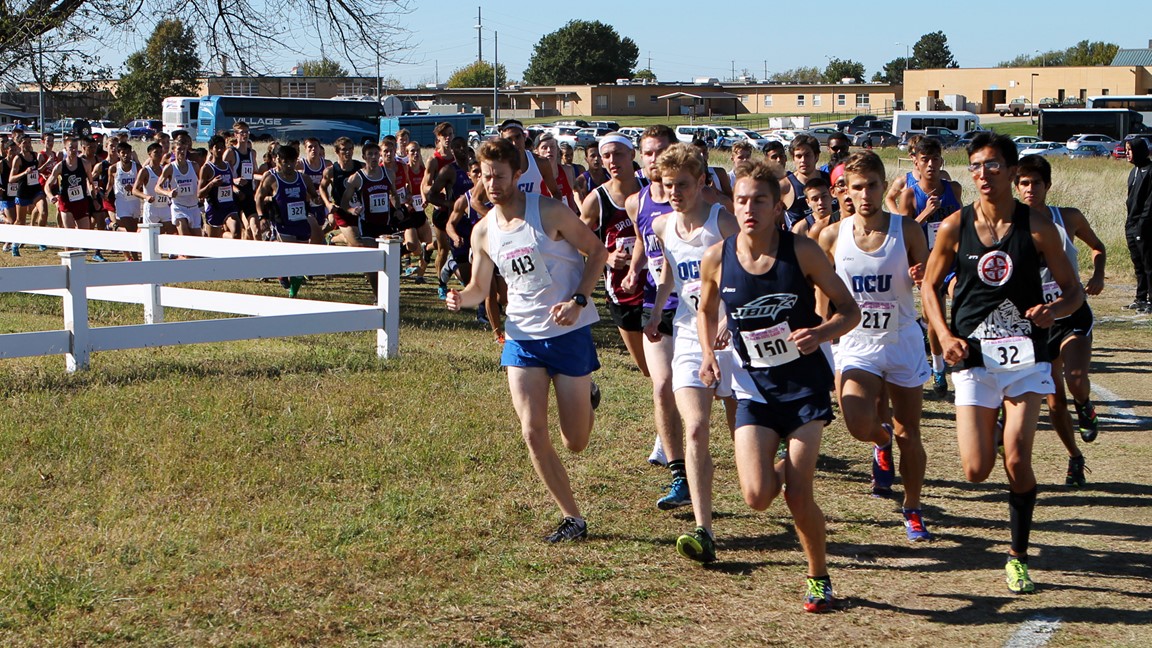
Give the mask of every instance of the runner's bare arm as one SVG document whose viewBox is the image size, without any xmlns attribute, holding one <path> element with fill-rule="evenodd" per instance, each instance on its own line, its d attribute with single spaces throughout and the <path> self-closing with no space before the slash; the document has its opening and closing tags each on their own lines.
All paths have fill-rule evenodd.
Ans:
<svg viewBox="0 0 1152 648">
<path fill-rule="evenodd" d="M 472 232 L 471 245 L 473 251 L 472 274 L 470 282 L 462 291 L 450 290 L 446 300 L 446 304 L 449 310 L 455 311 L 476 306 L 483 302 L 488 295 L 492 282 L 494 263 L 488 253 L 487 244 L 487 229 L 492 219 L 480 219 Z"/>
<path fill-rule="evenodd" d="M 861 317 L 858 305 L 842 280 L 837 274 L 821 248 L 817 243 L 806 238 L 795 238 L 795 251 L 798 263 L 807 278 L 835 307 L 835 312 L 822 323 L 812 328 L 795 330 L 788 338 L 796 344 L 800 352 L 806 354 L 818 351 L 820 344 L 841 337 L 853 329 L 859 322 Z"/>
<path fill-rule="evenodd" d="M 563 195 L 559 188 L 556 178 L 552 172 L 550 163 L 530 151 L 527 154 L 535 157 L 536 164 L 542 177 L 542 184 L 548 191 L 550 196 L 559 200 L 563 200 Z"/>
<path fill-rule="evenodd" d="M 922 283 L 929 253 L 927 245 L 927 239 L 922 228 L 915 220 L 893 214 L 892 218 L 901 218 L 902 230 L 908 257 L 909 269 L 909 275 L 918 286 Z"/>
<path fill-rule="evenodd" d="M 1073 314 L 1084 302 L 1084 291 L 1079 278 L 1074 272 L 1070 261 L 1064 251 L 1063 243 L 1054 223 L 1050 221 L 1032 218 L 1032 237 L 1037 250 L 1045 260 L 1054 279 L 1061 290 L 1061 295 L 1050 303 L 1041 303 L 1029 309 L 1024 315 L 1040 328 L 1049 328 L 1056 320 Z"/>
<path fill-rule="evenodd" d="M 701 281 L 700 303 L 697 312 L 697 332 L 700 340 L 715 340 L 720 324 L 719 310 L 720 298 L 721 263 L 723 242 L 712 245 L 705 253 L 700 265 Z M 698 374 L 702 382 L 707 385 L 711 385 L 720 380 L 720 370 L 715 355 L 714 344 L 701 344 L 702 360 Z"/>
<path fill-rule="evenodd" d="M 145 193 L 144 188 L 150 175 L 146 167 L 141 167 L 132 188 L 132 195 L 142 200 L 147 203 L 153 202 L 153 199 Z"/>
<path fill-rule="evenodd" d="M 541 224 L 545 232 L 554 239 L 561 238 L 570 244 L 586 258 L 580 282 L 575 293 L 590 297 L 600 277 L 608 258 L 608 251 L 599 237 L 590 230 L 570 208 L 567 203 L 556 200 L 540 200 Z M 551 307 L 552 318 L 558 324 L 567 326 L 577 322 L 581 310 L 587 307 L 596 308 L 590 303 L 586 306 L 579 306 L 571 298 Z"/>
<path fill-rule="evenodd" d="M 1069 237 L 1078 238 L 1086 243 L 1091 251 L 1093 267 L 1093 274 L 1085 285 L 1085 293 L 1090 296 L 1099 295 L 1104 286 L 1106 259 L 1106 248 L 1081 211 L 1074 208 L 1066 208 L 1061 211 Z"/>
<path fill-rule="evenodd" d="M 629 270 L 622 282 L 622 289 L 631 292 L 642 282 L 642 274 L 647 268 L 646 258 L 645 237 L 639 235 L 639 230 L 636 235 L 639 240 L 633 248 Z M 636 224 L 639 207 L 639 194 L 632 194 L 626 199 L 625 208 L 630 220 Z"/>
<path fill-rule="evenodd" d="M 468 200 L 466 196 L 461 196 L 456 200 L 446 226 L 446 231 L 453 245 L 458 248 L 462 247 L 463 241 L 456 228 L 457 224 L 460 223 L 468 211 Z"/>
<path fill-rule="evenodd" d="M 902 213 L 900 205 L 903 204 L 903 192 L 908 188 L 906 185 L 906 175 L 901 174 L 891 182 L 889 188 L 885 196 L 885 207 L 891 213 Z"/>
<path fill-rule="evenodd" d="M 955 365 L 962 361 L 969 354 L 968 343 L 964 340 L 953 336 L 947 321 L 944 305 L 939 295 L 944 287 L 945 280 L 955 261 L 959 242 L 960 212 L 958 211 L 943 220 L 937 234 L 934 248 L 929 255 L 921 291 L 922 308 L 930 327 L 935 331 L 942 348 L 945 360 L 951 365 Z"/>
</svg>

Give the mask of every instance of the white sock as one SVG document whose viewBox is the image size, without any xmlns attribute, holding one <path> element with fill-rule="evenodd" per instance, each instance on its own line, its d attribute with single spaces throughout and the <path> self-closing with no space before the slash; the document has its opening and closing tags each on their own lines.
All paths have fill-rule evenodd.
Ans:
<svg viewBox="0 0 1152 648">
<path fill-rule="evenodd" d="M 945 368 L 944 360 L 942 355 L 932 354 L 931 357 L 931 363 L 932 371 L 939 373 L 944 372 Z"/>
</svg>

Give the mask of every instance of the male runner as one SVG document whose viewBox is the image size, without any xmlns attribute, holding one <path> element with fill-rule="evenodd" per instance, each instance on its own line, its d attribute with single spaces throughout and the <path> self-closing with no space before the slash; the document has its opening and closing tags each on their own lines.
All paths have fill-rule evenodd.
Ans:
<svg viewBox="0 0 1152 648">
<path fill-rule="evenodd" d="M 804 186 L 804 196 L 811 213 L 803 219 L 796 222 L 792 229 L 793 233 L 809 237 L 818 240 L 812 232 L 839 221 L 839 214 L 834 207 L 835 201 L 831 191 L 831 185 L 829 179 L 821 175 L 813 178 L 806 182 Z"/>
<path fill-rule="evenodd" d="M 845 181 L 856 214 L 822 231 L 819 242 L 858 306 L 862 317 L 858 325 L 841 337 L 835 360 L 840 377 L 839 398 L 846 427 L 851 435 L 861 441 L 872 443 L 872 494 L 889 497 L 895 474 L 892 455 L 893 434 L 900 449 L 900 472 L 904 488 L 903 507 L 904 525 L 909 542 L 929 541 L 932 537 L 923 523 L 920 500 L 927 460 L 920 433 L 923 394 L 922 387 L 930 373 L 924 356 L 922 331 L 918 323 L 914 290 L 923 273 L 929 253 L 921 229 L 914 220 L 883 211 L 886 172 L 881 159 L 872 152 L 852 154 L 845 163 Z M 884 418 L 878 408 L 881 401 L 891 398 L 893 427 L 881 422 Z"/>
<path fill-rule="evenodd" d="M 238 209 L 233 197 L 235 188 L 233 183 L 232 168 L 225 160 L 226 144 L 224 137 L 218 135 L 211 138 L 208 143 L 209 159 L 200 169 L 197 197 L 206 203 L 206 218 L 209 236 L 236 239 L 242 238 L 241 225 L 238 215 Z"/>
<path fill-rule="evenodd" d="M 245 121 L 237 121 L 233 127 L 233 133 L 237 143 L 227 149 L 224 160 L 231 168 L 235 190 L 233 198 L 242 223 L 242 237 L 247 240 L 261 240 L 260 226 L 254 199 L 255 186 L 254 177 L 256 169 L 256 153 L 250 141 L 250 127 Z"/>
<path fill-rule="evenodd" d="M 1066 485 L 1076 487 L 1085 486 L 1085 460 L 1077 445 L 1068 409 L 1067 392 L 1071 392 L 1081 438 L 1086 442 L 1094 441 L 1099 430 L 1094 405 L 1090 402 L 1091 386 L 1088 374 L 1091 361 L 1093 318 L 1092 310 L 1086 302 L 1071 316 L 1056 321 L 1049 330 L 1048 350 L 1051 358 L 1054 393 L 1047 396 L 1050 421 L 1069 454 Z M 1098 295 L 1103 290 L 1106 261 L 1106 248 L 1080 210 L 1068 207 L 1049 207 L 1045 202 L 1052 185 L 1050 163 L 1041 156 L 1030 155 L 1020 159 L 1015 186 L 1021 200 L 1036 212 L 1050 216 L 1059 233 L 1064 249 L 1075 275 L 1079 276 L 1078 252 L 1074 240 L 1079 237 L 1091 250 L 1093 273 L 1084 288 L 1085 295 Z M 1042 263 L 1041 270 L 1045 302 L 1060 295 L 1046 263 Z"/>
<path fill-rule="evenodd" d="M 359 246 L 358 231 L 358 217 L 346 211 L 342 206 L 347 181 L 362 168 L 363 163 L 353 158 L 355 150 L 354 142 L 349 137 L 340 137 L 333 143 L 338 158 L 325 169 L 320 186 L 320 196 L 327 206 L 330 227 L 339 230 L 328 239 L 330 243 L 338 237 L 348 246 Z M 356 196 L 351 197 L 358 200 Z"/>
<path fill-rule="evenodd" d="M 554 388 L 561 436 L 570 452 L 579 452 L 586 448 L 594 421 L 591 372 L 599 368 L 590 328 L 599 318 L 588 299 L 609 256 L 603 245 L 569 208 L 559 202 L 520 190 L 521 150 L 506 139 L 483 143 L 478 154 L 487 197 L 495 205 L 487 217 L 477 222 L 472 237 L 474 267 L 472 280 L 462 292 L 449 291 L 447 307 L 454 311 L 479 305 L 489 292 L 495 266 L 508 282 L 507 337 L 500 363 L 506 367 L 512 399 L 535 470 L 565 517 L 555 532 L 545 538 L 552 543 L 586 539 L 588 526 L 580 513 L 567 475 L 550 438 L 548 426 L 549 389 Z"/>
<path fill-rule="evenodd" d="M 946 362 L 963 368 L 953 374 L 959 451 L 966 478 L 976 483 L 986 480 L 995 465 L 997 453 L 996 434 L 998 407 L 1006 410 L 1003 427 L 1004 465 L 1009 484 L 1011 544 L 1005 569 L 1009 591 L 1029 594 L 1035 589 L 1028 570 L 1028 547 L 1036 496 L 1036 483 L 1031 456 L 1041 397 L 1053 392 L 1047 330 L 1056 320 L 1073 314 L 1083 302 L 1083 290 L 1066 256 L 1058 232 L 1050 219 L 1032 216 L 1033 210 L 1013 198 L 1012 186 L 1017 167 L 1017 148 L 1007 136 L 981 133 L 968 145 L 969 165 L 978 196 L 976 202 L 944 219 L 928 262 L 922 299 L 924 310 L 943 347 Z M 1042 282 L 1034 264 L 1043 255 L 1062 294 L 1049 303 L 1044 302 Z M 954 263 L 957 267 L 950 326 L 939 293 Z"/>
<path fill-rule="evenodd" d="M 380 163 L 381 147 L 377 144 L 370 142 L 363 145 L 361 153 L 365 166 L 346 180 L 341 203 L 341 212 L 354 218 L 357 225 L 356 231 L 349 225 L 341 225 L 341 234 L 345 243 L 351 246 L 375 246 L 375 238 L 393 233 L 391 226 L 392 211 L 398 202 L 393 181 Z M 359 197 L 359 206 L 352 206 L 353 197 Z M 370 282 L 375 275 L 369 275 Z"/>
<path fill-rule="evenodd" d="M 169 197 L 171 201 L 171 221 L 179 236 L 201 236 L 202 216 L 198 197 L 198 175 L 194 165 L 188 158 L 189 144 L 182 139 L 177 139 L 173 151 L 173 159 L 162 171 L 157 187 L 157 192 Z"/>
<path fill-rule="evenodd" d="M 798 221 L 807 217 L 811 211 L 804 198 L 804 184 L 812 178 L 823 174 L 816 166 L 820 152 L 820 142 L 810 135 L 800 134 L 791 143 L 792 158 L 796 171 L 789 171 L 780 182 L 782 199 L 786 207 L 785 218 L 783 225 L 789 231 Z"/>
<path fill-rule="evenodd" d="M 701 301 L 697 324 L 700 340 L 715 339 L 720 325 L 720 302 L 728 313 L 727 326 L 738 360 L 725 370 L 710 345 L 703 345 L 698 379 L 707 384 L 729 380 L 738 399 L 734 439 L 736 463 L 744 500 L 754 510 L 765 510 L 782 489 L 807 561 L 806 593 L 803 600 L 806 612 L 822 612 L 833 606 L 833 591 L 826 564 L 825 518 L 814 498 L 813 481 L 824 426 L 832 420 L 831 400 L 832 374 L 819 345 L 848 332 L 860 320 L 859 309 L 815 242 L 780 229 L 783 212 L 776 172 L 766 161 L 738 166 L 735 201 L 740 232 L 709 248 L 701 263 Z M 831 298 L 837 309 L 826 322 L 816 312 L 813 285 Z M 775 456 L 780 440 L 787 439 L 787 451 L 780 467 Z"/>
<path fill-rule="evenodd" d="M 738 226 L 733 216 L 717 203 L 710 204 L 700 198 L 705 180 L 706 166 L 693 146 L 677 143 L 660 155 L 657 164 L 660 182 L 673 210 L 652 220 L 652 229 L 663 250 L 663 265 L 652 311 L 660 313 L 674 289 L 679 299 L 674 321 L 672 372 L 672 385 L 677 409 L 683 419 L 686 470 L 696 526 L 694 533 L 682 535 L 677 541 L 677 551 L 686 558 L 706 563 L 716 560 L 712 527 L 712 487 L 713 467 L 709 446 L 711 405 L 715 397 L 730 397 L 729 384 L 702 383 L 699 375 L 702 359 L 702 347 L 714 344 L 716 338 L 700 340 L 697 333 L 696 316 L 700 298 L 700 262 L 707 248 L 738 232 Z M 662 320 L 651 317 L 644 330 L 646 337 L 655 340 L 663 336 L 659 329 Z"/>
<path fill-rule="evenodd" d="M 280 242 L 321 243 L 321 227 L 308 208 L 308 203 L 316 198 L 316 192 L 309 178 L 296 170 L 299 153 L 297 147 L 290 145 L 282 145 L 276 151 L 276 168 L 266 173 L 261 180 L 254 197 L 258 217 L 263 220 L 271 220 L 272 232 Z M 282 285 L 287 282 L 288 296 L 295 299 L 304 280 L 304 276 L 292 276 L 281 280 Z M 274 206 L 271 215 L 268 208 Z"/>
<path fill-rule="evenodd" d="M 438 276 L 446 263 L 450 252 L 446 231 L 447 222 L 451 214 L 455 198 L 464 194 L 473 185 L 467 174 L 468 147 L 466 138 L 452 137 L 449 141 L 451 160 L 434 156 L 422 182 L 429 187 L 422 193 L 426 201 L 434 206 L 432 222 L 438 247 L 441 251 L 438 255 L 435 269 Z M 447 295 L 447 284 L 441 281 L 438 287 L 438 296 L 443 300 Z M 433 162 L 437 162 L 435 176 L 430 177 Z"/>
<path fill-rule="evenodd" d="M 849 157 L 851 142 L 849 136 L 844 133 L 837 133 L 830 136 L 827 141 L 827 145 L 830 155 L 828 162 L 818 168 L 822 173 L 829 174 L 837 166 L 845 161 Z"/>
<path fill-rule="evenodd" d="M 165 166 L 162 161 L 164 154 L 162 144 L 153 141 L 147 148 L 147 164 L 143 165 L 137 177 L 133 187 L 133 194 L 142 201 L 142 219 L 144 224 L 160 224 L 164 233 L 171 228 L 171 198 L 157 190 L 157 184 Z"/>
<path fill-rule="evenodd" d="M 133 187 L 140 171 L 140 165 L 132 159 L 133 151 L 130 143 L 122 142 L 115 147 L 117 162 L 110 170 L 106 189 L 113 202 L 113 225 L 116 230 L 128 232 L 136 232 L 141 218 L 141 201 L 133 194 Z M 125 260 L 131 261 L 137 259 L 134 252 L 124 251 Z"/>
<path fill-rule="evenodd" d="M 70 136 L 65 139 L 64 148 L 65 158 L 55 166 L 45 184 L 47 196 L 58 208 L 62 227 L 83 230 L 91 230 L 90 218 L 92 207 L 91 198 L 93 194 L 91 183 L 92 171 L 88 161 L 79 156 L 80 142 L 78 138 Z M 36 171 L 30 168 L 29 176 Z"/>
</svg>

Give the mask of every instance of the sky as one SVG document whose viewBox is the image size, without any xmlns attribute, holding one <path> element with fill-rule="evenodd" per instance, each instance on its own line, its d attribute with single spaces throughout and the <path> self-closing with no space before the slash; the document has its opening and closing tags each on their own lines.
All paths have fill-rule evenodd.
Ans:
<svg viewBox="0 0 1152 648">
<path fill-rule="evenodd" d="M 925 33 L 942 30 L 960 67 L 990 67 L 1023 53 L 1062 49 L 1083 40 L 1115 42 L 1122 48 L 1147 48 L 1152 34 L 1148 21 L 1070 20 L 1070 16 L 1083 15 L 1084 3 L 1052 0 L 1038 10 L 1038 3 L 973 1 L 924 5 L 927 18 L 909 18 L 920 10 L 896 9 L 892 13 L 879 9 L 885 6 L 835 0 L 825 0 L 807 18 L 792 9 L 801 3 L 718 3 L 672 0 L 657 3 L 591 0 L 531 4 L 506 0 L 409 0 L 411 12 L 399 18 L 412 45 L 403 64 L 384 65 L 381 76 L 394 77 L 407 86 L 446 80 L 454 70 L 477 60 L 477 7 L 482 8 L 483 59 L 492 60 L 494 31 L 499 33 L 499 62 L 507 67 L 509 79 L 520 79 L 538 40 L 573 19 L 600 20 L 636 42 L 640 52 L 637 70 L 650 66 L 660 81 L 689 81 L 697 77 L 727 78 L 746 69 L 756 77 L 802 66 L 825 67 L 831 57 L 863 62 L 868 79 L 889 60 L 900 57 Z M 304 50 L 273 58 L 264 74 L 285 74 L 302 58 L 319 58 L 320 53 Z M 1101 0 L 1092 4 L 1097 15 L 1122 15 L 1132 3 Z M 359 67 L 360 74 L 375 75 L 375 64 Z M 105 63 L 120 65 L 114 54 Z"/>
</svg>

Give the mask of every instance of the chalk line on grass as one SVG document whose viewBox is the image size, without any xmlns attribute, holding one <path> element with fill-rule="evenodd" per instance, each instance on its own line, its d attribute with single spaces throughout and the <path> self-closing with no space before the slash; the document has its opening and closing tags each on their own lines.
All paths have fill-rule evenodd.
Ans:
<svg viewBox="0 0 1152 648">
<path fill-rule="evenodd" d="M 1097 383 L 1093 382 L 1091 389 L 1108 407 L 1108 416 L 1098 416 L 1099 421 L 1126 424 L 1142 424 L 1145 419 L 1137 414 L 1121 396 Z"/>
<path fill-rule="evenodd" d="M 1030 619 L 1024 622 L 1006 642 L 1003 648 L 1039 648 L 1047 644 L 1061 625 L 1061 619 L 1040 616 Z"/>
</svg>

